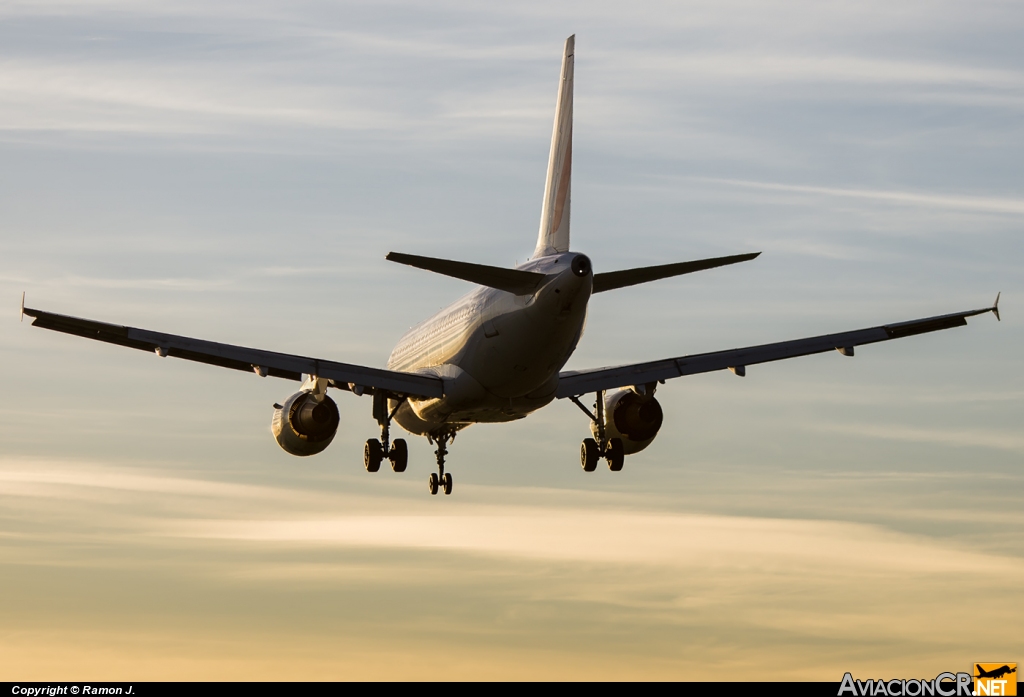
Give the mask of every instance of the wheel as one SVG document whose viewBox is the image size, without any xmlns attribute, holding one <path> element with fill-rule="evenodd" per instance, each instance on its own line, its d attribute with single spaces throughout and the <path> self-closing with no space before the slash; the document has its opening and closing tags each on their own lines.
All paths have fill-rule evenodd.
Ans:
<svg viewBox="0 0 1024 697">
<path fill-rule="evenodd" d="M 431 494 L 432 495 L 436 495 L 438 491 L 438 487 L 439 483 L 438 477 L 436 473 L 431 473 L 428 479 L 428 488 Z"/>
<path fill-rule="evenodd" d="M 585 472 L 593 472 L 596 468 L 600 455 L 596 441 L 592 438 L 587 438 L 583 440 L 581 448 L 581 464 Z"/>
<path fill-rule="evenodd" d="M 624 459 L 625 455 L 622 440 L 618 438 L 611 438 L 606 456 L 610 471 L 621 471 L 624 463 Z"/>
<path fill-rule="evenodd" d="M 383 458 L 383 449 L 379 440 L 371 439 L 366 441 L 364 448 L 364 463 L 365 467 L 368 472 L 378 472 Z"/>
<path fill-rule="evenodd" d="M 452 491 L 452 487 L 453 481 L 452 477 L 450 473 L 444 473 L 442 480 L 443 489 L 445 495 L 450 495 Z"/>
<path fill-rule="evenodd" d="M 405 439 L 396 439 L 392 444 L 388 457 L 391 463 L 391 466 L 394 472 L 400 473 L 405 471 L 408 463 L 408 448 Z"/>
</svg>

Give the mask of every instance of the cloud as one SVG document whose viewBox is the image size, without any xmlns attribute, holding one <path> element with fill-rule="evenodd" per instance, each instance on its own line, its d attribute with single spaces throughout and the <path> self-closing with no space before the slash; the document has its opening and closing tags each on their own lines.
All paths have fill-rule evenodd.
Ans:
<svg viewBox="0 0 1024 697">
<path fill-rule="evenodd" d="M 1015 573 L 1024 571 L 1024 562 L 948 549 L 859 525 L 829 522 L 684 515 L 675 516 L 583 511 L 534 511 L 523 509 L 456 516 L 366 515 L 297 520 L 187 521 L 170 525 L 166 534 L 250 542 L 330 544 L 392 548 L 432 549 L 498 556 L 615 564 L 648 564 L 690 567 L 776 567 L 813 566 L 825 569 L 842 568 L 844 573 L 873 572 L 876 564 L 892 572 L 923 573 Z"/>
<path fill-rule="evenodd" d="M 821 424 L 811 427 L 815 431 L 845 434 L 936 445 L 947 445 L 969 448 L 990 448 L 1024 453 L 1024 436 L 1017 432 L 978 428 L 972 429 L 942 429 L 920 428 L 898 425 L 894 426 L 877 424 Z"/>
<path fill-rule="evenodd" d="M 8 495 L 57 496 L 69 488 L 102 489 L 128 496 L 136 494 L 200 497 L 215 509 L 217 500 L 233 503 L 230 513 L 211 519 L 195 515 L 201 508 L 190 508 L 188 514 L 153 517 L 138 509 L 137 529 L 162 537 L 228 540 L 240 543 L 297 544 L 439 550 L 485 556 L 600 563 L 723 568 L 752 565 L 760 568 L 806 566 L 843 569 L 843 573 L 859 574 L 868 558 L 892 572 L 923 573 L 1004 573 L 1023 571 L 1018 560 L 944 547 L 926 539 L 888 532 L 868 525 L 827 521 L 683 514 L 654 514 L 621 510 L 481 505 L 463 506 L 457 513 L 397 512 L 410 506 L 399 500 L 377 499 L 374 512 L 363 509 L 342 514 L 326 513 L 346 501 L 344 496 L 268 487 L 226 483 L 83 463 L 72 469 L 65 464 L 25 461 L 0 469 L 0 490 Z M 877 429 L 886 437 L 936 438 L 935 433 Z M 260 511 L 259 518 L 249 517 L 237 504 L 246 502 Z M 954 433 L 946 442 L 959 442 L 967 436 Z M 864 433 L 864 427 L 851 427 L 849 432 Z M 988 435 L 977 442 L 992 441 Z M 1024 448 L 1024 441 L 1012 445 Z"/>
<path fill-rule="evenodd" d="M 4 130 L 71 130 L 197 134 L 218 133 L 238 125 L 307 127 L 381 130 L 398 125 L 391 112 L 373 108 L 376 101 L 337 86 L 331 89 L 330 103 L 324 103 L 325 91 L 288 85 L 256 75 L 250 66 L 235 64 L 208 65 L 184 59 L 165 65 L 134 66 L 125 61 L 78 61 L 73 65 L 11 59 L 0 63 L 0 109 Z"/>
<path fill-rule="evenodd" d="M 170 661 L 177 677 L 413 677 L 428 654 L 415 648 L 423 639 L 448 656 L 449 677 L 713 677 L 723 671 L 745 670 L 763 676 L 831 679 L 836 671 L 887 666 L 906 672 L 906 646 L 917 646 L 938 662 L 958 655 L 967 643 L 981 651 L 985 644 L 990 619 L 1018 597 L 1024 560 L 861 524 L 734 515 L 709 515 L 581 506 L 581 494 L 555 491 L 547 506 L 489 504 L 425 498 L 350 496 L 333 486 L 316 492 L 281 486 L 235 484 L 137 467 L 114 468 L 87 462 L 22 460 L 2 464 L 0 489 L 11 534 L 0 538 L 9 599 L 0 600 L 12 641 L 0 640 L 0 655 L 31 675 L 64 670 L 89 677 L 162 678 Z M 486 487 L 468 487 L 472 502 L 488 498 Z M 887 653 L 894 640 L 904 649 L 900 656 Z M 23 608 L 50 606 L 53 614 Z"/>
<path fill-rule="evenodd" d="M 657 72 L 667 72 L 692 81 L 752 80 L 785 83 L 819 82 L 962 87 L 967 86 L 996 90 L 1017 91 L 1024 85 L 1024 73 L 1015 70 L 973 67 L 954 62 L 925 62 L 862 56 L 826 54 L 790 55 L 771 53 L 770 49 L 764 52 L 692 53 L 670 53 L 644 52 L 633 57 L 633 61 Z M 622 58 L 617 56 L 617 64 L 623 65 Z"/>
<path fill-rule="evenodd" d="M 708 177 L 686 177 L 687 180 L 726 186 L 759 190 L 799 193 L 833 197 L 861 199 L 882 202 L 924 207 L 936 207 L 993 213 L 1020 215 L 1024 214 L 1024 199 L 979 196 L 938 194 L 898 191 L 816 186 Z"/>
</svg>

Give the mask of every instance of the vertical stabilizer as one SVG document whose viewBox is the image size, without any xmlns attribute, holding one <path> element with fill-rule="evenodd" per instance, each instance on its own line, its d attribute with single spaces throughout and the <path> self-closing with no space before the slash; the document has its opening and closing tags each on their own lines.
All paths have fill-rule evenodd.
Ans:
<svg viewBox="0 0 1024 697">
<path fill-rule="evenodd" d="M 570 188 L 572 156 L 573 97 L 574 50 L 575 38 L 574 34 L 566 40 L 561 69 L 561 75 L 557 100 L 538 239 L 534 257 L 568 251 L 570 235 Z"/>
</svg>

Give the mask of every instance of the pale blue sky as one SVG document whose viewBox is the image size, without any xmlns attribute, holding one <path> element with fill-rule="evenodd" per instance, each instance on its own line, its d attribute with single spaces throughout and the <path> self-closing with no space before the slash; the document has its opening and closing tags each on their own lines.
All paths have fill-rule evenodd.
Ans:
<svg viewBox="0 0 1024 697">
<path fill-rule="evenodd" d="M 2 674 L 141 676 L 390 677 L 396 659 L 416 678 L 442 649 L 456 677 L 707 677 L 743 664 L 773 675 L 838 679 L 846 668 L 916 677 L 985 660 L 1020 660 L 1022 643 L 1010 633 L 972 631 L 1017 606 L 1024 545 L 1021 320 L 1024 202 L 1024 11 L 1014 2 L 523 3 L 502 7 L 468 3 L 106 2 L 0 2 L 0 297 L 9 298 L 10 319 L 0 331 L 0 568 L 7 590 L 0 601 Z M 853 360 L 827 355 L 674 381 L 660 390 L 667 426 L 620 474 L 581 472 L 576 451 L 588 425 L 572 404 L 556 403 L 518 424 L 469 428 L 451 448 L 454 496 L 428 498 L 429 446 L 414 440 L 406 474 L 363 472 L 361 443 L 376 432 L 366 400 L 340 394 L 342 431 L 322 456 L 290 458 L 269 436 L 270 407 L 294 386 L 44 332 L 16 322 L 21 291 L 34 307 L 164 331 L 379 366 L 404 330 L 467 290 L 463 283 L 384 262 L 390 250 L 509 265 L 528 256 L 535 242 L 561 46 L 567 34 L 577 33 L 572 243 L 602 270 L 762 250 L 754 262 L 595 297 L 584 339 L 569 367 L 589 367 L 779 340 L 985 306 L 1002 290 L 1004 322 L 978 316 L 965 328 L 861 349 Z"/>
</svg>

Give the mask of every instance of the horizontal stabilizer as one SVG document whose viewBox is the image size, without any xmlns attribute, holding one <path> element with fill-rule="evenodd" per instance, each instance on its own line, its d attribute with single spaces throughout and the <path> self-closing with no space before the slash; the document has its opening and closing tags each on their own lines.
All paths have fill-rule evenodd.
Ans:
<svg viewBox="0 0 1024 697">
<path fill-rule="evenodd" d="M 519 295 L 529 294 L 538 288 L 546 275 L 538 273 L 470 263 L 391 252 L 385 257 L 388 260 L 426 270 Z"/>
<path fill-rule="evenodd" d="M 595 274 L 592 293 L 596 293 L 658 280 L 722 266 L 751 260 L 759 256 L 761 252 L 753 253 L 662 265 Z"/>
</svg>

